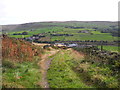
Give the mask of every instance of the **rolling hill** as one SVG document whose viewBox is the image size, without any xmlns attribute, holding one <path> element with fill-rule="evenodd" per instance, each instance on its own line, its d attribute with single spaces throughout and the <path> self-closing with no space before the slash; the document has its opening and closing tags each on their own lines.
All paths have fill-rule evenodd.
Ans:
<svg viewBox="0 0 120 90">
<path fill-rule="evenodd" d="M 120 88 L 120 70 L 119 72 L 120 66 L 120 60 L 119 45 L 118 47 L 119 42 L 118 27 L 117 22 L 99 21 L 62 21 L 64 22 L 55 21 L 53 22 L 37 22 L 21 24 L 13 25 L 2 25 L 3 33 L 1 37 L 2 39 L 2 80 L 3 78 L 2 84 L 2 88 Z"/>
</svg>

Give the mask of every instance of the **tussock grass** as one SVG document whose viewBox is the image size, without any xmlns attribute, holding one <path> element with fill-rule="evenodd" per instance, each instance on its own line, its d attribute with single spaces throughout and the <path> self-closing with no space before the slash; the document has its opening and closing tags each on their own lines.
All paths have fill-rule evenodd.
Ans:
<svg viewBox="0 0 120 90">
<path fill-rule="evenodd" d="M 2 83 L 3 88 L 40 88 L 39 84 L 38 83 L 41 78 L 39 68 L 37 65 L 38 64 L 34 61 L 35 62 L 23 62 L 21 63 L 17 62 L 13 62 L 12 60 L 12 62 L 9 60 L 3 60 L 3 70 L 2 68 L 3 76 L 3 83 L 2 81 L 3 85 Z M 36 59 L 37 61 L 37 56 Z"/>
<path fill-rule="evenodd" d="M 52 57 L 53 59 L 51 63 L 50 69 L 48 71 L 48 76 L 47 74 L 48 81 L 50 85 L 51 88 L 119 88 L 119 83 L 118 76 L 115 74 L 114 76 L 114 72 L 110 69 L 109 65 L 102 65 L 98 63 L 90 63 L 93 62 L 88 59 L 89 60 L 87 60 L 79 55 L 75 54 L 75 51 L 71 50 L 61 50 L 60 53 L 59 53 L 53 57 Z"/>
<path fill-rule="evenodd" d="M 81 80 L 73 70 L 72 67 L 73 69 L 74 65 L 78 65 L 79 62 L 75 61 L 73 58 L 73 56 L 69 55 L 70 53 L 70 51 L 66 50 L 67 51 L 63 50 L 65 51 L 59 51 L 61 52 L 57 54 L 52 61 L 50 68 L 48 71 L 48 76 L 47 74 L 48 81 L 50 85 L 51 88 L 90 88 L 93 86 L 89 86 L 82 82 Z"/>
</svg>

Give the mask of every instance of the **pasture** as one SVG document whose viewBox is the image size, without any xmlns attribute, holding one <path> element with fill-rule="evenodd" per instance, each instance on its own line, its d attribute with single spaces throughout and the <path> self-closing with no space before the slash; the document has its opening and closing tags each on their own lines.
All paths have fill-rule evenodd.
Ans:
<svg viewBox="0 0 120 90">
<path fill-rule="evenodd" d="M 120 47 L 118 46 L 107 46 L 103 45 L 103 49 L 106 50 L 114 52 L 120 52 Z M 101 46 L 98 46 L 98 48 L 101 48 Z"/>
<path fill-rule="evenodd" d="M 24 38 L 32 36 L 37 34 L 44 33 L 45 35 L 45 37 L 49 37 L 51 41 L 57 41 L 55 40 L 60 41 L 80 41 L 89 40 L 93 40 L 102 41 L 100 40 L 111 41 L 118 40 L 118 37 L 114 37 L 109 33 L 102 33 L 99 31 L 95 31 L 97 30 L 89 28 L 79 29 L 72 29 L 61 27 L 50 27 L 48 28 L 49 27 L 40 29 L 33 30 L 29 30 L 25 32 L 28 32 L 28 35 L 12 35 L 15 33 L 20 33 L 25 31 L 23 31 L 10 32 L 8 35 L 11 37 L 20 38 Z M 70 34 L 74 36 L 52 36 L 49 34 Z M 41 39 L 45 41 L 47 40 Z M 84 32 L 81 32 L 82 31 Z"/>
</svg>

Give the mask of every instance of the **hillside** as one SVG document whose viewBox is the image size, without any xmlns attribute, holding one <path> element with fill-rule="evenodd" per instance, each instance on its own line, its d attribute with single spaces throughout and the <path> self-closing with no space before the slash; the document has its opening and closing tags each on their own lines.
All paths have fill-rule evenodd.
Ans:
<svg viewBox="0 0 120 90">
<path fill-rule="evenodd" d="M 102 21 L 65 21 L 61 22 L 57 21 L 56 22 L 52 21 L 54 22 L 35 22 L 22 24 L 10 25 L 2 25 L 2 30 L 7 32 L 12 31 L 16 31 L 25 30 L 34 29 L 32 30 L 36 29 L 48 27 L 61 26 L 59 27 L 70 26 L 84 26 L 82 27 L 86 26 L 84 27 L 90 27 L 88 28 L 93 27 L 98 27 L 99 28 L 111 26 L 116 26 L 119 24 L 116 22 Z"/>
<path fill-rule="evenodd" d="M 3 35 L 2 42 L 2 87 L 5 88 L 25 88 L 29 87 L 33 88 L 35 87 L 39 87 L 41 86 L 37 86 L 37 82 L 38 82 L 40 77 L 39 66 L 37 64 L 40 59 L 41 59 L 41 55 L 43 54 L 43 49 L 40 47 L 35 46 L 30 43 L 20 39 L 17 39 L 11 38 L 5 35 Z M 36 82 L 36 86 L 35 84 Z M 34 78 L 35 77 L 37 78 Z"/>
<path fill-rule="evenodd" d="M 35 56 L 40 56 L 42 51 L 43 50 L 39 47 L 37 47 L 28 42 L 25 41 L 21 39 L 17 39 L 11 38 L 5 35 L 3 35 L 2 44 L 2 57 L 5 58 L 11 58 L 13 60 L 24 61 L 24 60 L 28 61 L 32 61 L 32 58 Z"/>
<path fill-rule="evenodd" d="M 25 24 L 10 25 L 2 25 L 2 28 L 3 32 L 8 32 L 15 31 L 28 30 L 34 29 L 32 30 L 36 29 L 41 28 L 49 27 L 49 25 L 43 25 L 40 23 L 27 23 Z"/>
<path fill-rule="evenodd" d="M 3 79 L 2 84 L 3 88 L 119 88 L 119 82 L 120 84 L 119 77 L 119 69 L 120 65 L 119 63 L 120 57 L 119 53 L 115 53 L 103 51 L 98 51 L 100 50 L 95 47 L 81 48 L 65 48 L 51 45 L 39 44 L 35 43 L 33 44 L 20 39 L 11 38 L 5 35 L 3 35 L 2 55 L 3 59 L 2 62 L 3 64 L 2 69 L 3 75 Z M 106 54 L 106 56 L 105 56 L 101 54 Z"/>
<path fill-rule="evenodd" d="M 78 49 L 80 48 L 74 49 L 67 49 L 61 50 L 54 56 L 50 58 L 52 58 L 52 62 L 51 63 L 50 68 L 48 71 L 48 76 L 47 74 L 48 81 L 50 85 L 51 88 L 119 88 L 119 82 L 120 84 L 119 78 L 120 74 L 119 73 L 119 69 L 120 65 L 119 62 L 120 58 L 119 55 L 113 54 L 111 52 L 111 57 L 110 55 L 106 56 L 103 55 L 99 56 L 99 55 L 104 53 L 102 52 L 101 52 L 93 47 L 94 48 L 90 48 Z M 94 52 L 92 53 L 91 51 L 93 50 Z M 115 59 L 114 56 L 118 58 Z M 115 60 L 116 60 L 115 63 L 114 60 Z M 106 53 L 108 52 L 103 52 Z M 95 53 L 96 51 L 96 55 Z M 104 60 L 103 58 L 104 56 Z M 111 61 L 112 59 L 113 61 Z M 100 54 L 97 54 L 98 53 Z"/>
<path fill-rule="evenodd" d="M 117 22 L 97 21 L 69 21 L 63 22 L 56 21 L 52 22 L 37 22 L 29 23 L 14 25 L 2 25 L 3 30 L 2 45 L 2 75 L 3 79 L 2 84 L 3 88 L 120 88 L 119 83 L 120 85 L 120 70 L 119 72 L 120 66 L 119 39 L 120 37 L 118 31 L 118 27 Z"/>
<path fill-rule="evenodd" d="M 37 42 L 65 42 L 69 41 L 84 42 L 89 42 L 91 44 L 100 44 L 100 41 L 106 44 L 107 43 L 111 43 L 107 45 L 116 45 L 119 41 L 119 37 L 118 26 L 117 22 L 98 21 L 84 22 L 86 21 L 68 21 L 64 22 L 42 22 L 30 23 L 15 25 L 3 25 L 3 33 L 5 33 L 9 35 L 11 37 L 20 38 L 24 38 L 25 40 Z"/>
<path fill-rule="evenodd" d="M 56 44 L 54 43 L 74 44 L 78 44 L 78 46 L 83 45 L 97 45 L 98 47 L 102 45 L 104 46 L 103 48 L 107 50 L 114 51 L 118 51 L 119 47 L 118 48 L 119 38 L 120 38 L 119 35 L 118 23 L 117 22 L 99 21 L 71 21 L 61 22 L 58 21 L 54 22 L 40 22 L 30 23 L 15 25 L 3 25 L 3 33 L 6 33 L 9 37 L 20 38 L 30 42 L 43 43 L 51 43 Z M 111 48 L 113 49 L 110 49 Z"/>
</svg>

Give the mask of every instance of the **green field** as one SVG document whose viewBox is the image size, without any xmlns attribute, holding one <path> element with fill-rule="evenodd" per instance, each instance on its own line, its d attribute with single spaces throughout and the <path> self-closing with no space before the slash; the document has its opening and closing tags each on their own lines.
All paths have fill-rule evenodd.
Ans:
<svg viewBox="0 0 120 90">
<path fill-rule="evenodd" d="M 74 36 L 66 36 L 68 37 L 62 36 L 56 36 L 52 37 L 52 41 L 57 40 L 63 41 L 61 40 L 66 41 L 76 41 L 76 40 L 80 41 L 81 39 L 81 41 L 88 40 L 98 40 L 96 41 L 104 40 L 111 41 L 119 39 L 116 37 L 112 37 L 112 36 L 107 34 L 105 35 L 106 34 L 100 35 L 96 35 L 98 34 L 93 35 L 85 34 L 77 34 L 75 35 L 74 33 Z"/>
<path fill-rule="evenodd" d="M 57 34 L 71 34 L 74 36 L 51 36 L 51 41 L 59 40 L 62 41 L 74 41 L 78 40 L 78 41 L 82 40 L 80 41 L 89 40 L 96 40 L 100 41 L 101 40 L 105 40 L 109 41 L 118 40 L 118 37 L 114 37 L 109 33 L 102 33 L 99 31 L 91 31 L 92 29 L 87 29 L 88 30 L 89 30 L 90 33 L 78 33 L 78 31 L 82 31 L 86 29 L 67 29 L 66 29 L 60 27 L 56 27 L 52 28 L 49 28 L 39 29 L 32 31 L 27 31 L 28 33 L 28 35 L 11 35 L 14 33 L 20 33 L 24 31 L 16 32 L 9 33 L 9 36 L 12 37 L 20 38 L 29 37 L 36 34 L 43 33 L 47 33 L 45 34 L 47 38 L 48 36 L 49 38 L 50 34 L 54 34 L 52 33 Z"/>
<path fill-rule="evenodd" d="M 62 27 L 53 27 L 55 28 L 49 27 L 50 28 L 46 27 L 48 28 L 42 28 L 34 30 L 25 30 L 27 31 L 23 30 L 19 31 L 10 32 L 7 34 L 11 37 L 20 38 L 29 37 L 36 34 L 45 33 L 51 32 L 52 34 L 52 32 L 61 31 L 62 29 Z M 23 32 L 28 32 L 28 35 L 12 35 L 15 33 L 22 33 Z"/>
<path fill-rule="evenodd" d="M 120 51 L 120 47 L 116 46 L 107 46 L 103 45 L 103 49 L 106 50 L 116 52 L 120 52 L 119 49 Z M 98 48 L 101 48 L 101 46 L 98 46 Z"/>
<path fill-rule="evenodd" d="M 52 41 L 58 40 L 63 41 L 61 40 L 66 41 L 76 41 L 76 40 L 80 41 L 81 39 L 81 41 L 88 40 L 96 40 L 100 41 L 101 40 L 105 40 L 109 41 L 118 40 L 118 37 L 114 37 L 109 33 L 102 33 L 99 31 L 90 31 L 92 30 L 93 29 L 87 29 L 88 30 L 91 32 L 89 33 L 78 33 L 78 31 L 82 31 L 86 29 L 79 29 L 75 30 L 77 29 L 66 29 L 68 30 L 64 29 L 63 31 L 57 32 L 55 33 L 60 34 L 73 34 L 73 36 L 52 36 L 52 40 L 51 38 Z"/>
<path fill-rule="evenodd" d="M 32 36 L 30 35 L 10 35 L 10 37 L 20 38 L 24 38 Z"/>
<path fill-rule="evenodd" d="M 29 37 L 36 34 L 42 33 L 46 33 L 47 34 L 44 36 L 49 37 L 51 38 L 51 41 L 57 41 L 55 40 L 62 41 L 74 41 L 79 40 L 77 41 L 91 40 L 95 40 L 99 41 L 101 40 L 110 41 L 119 40 L 119 37 L 114 37 L 109 33 L 102 33 L 99 31 L 94 31 L 95 29 L 88 28 L 80 29 L 73 29 L 69 28 L 59 27 L 55 26 L 57 27 L 49 27 L 33 30 L 28 30 L 25 32 L 28 32 L 28 35 L 13 35 L 11 34 L 17 33 L 21 33 L 25 31 L 25 30 L 21 31 L 23 30 L 20 31 L 10 32 L 7 34 L 11 37 L 20 38 L 24 38 Z M 71 34 L 74 36 L 51 36 L 49 35 L 54 33 L 55 34 Z M 87 30 L 91 33 L 78 33 L 78 31 L 85 31 L 83 30 Z M 46 24 L 48 23 L 44 23 L 42 24 Z M 50 22 L 49 24 L 51 25 Z M 109 50 L 109 47 L 108 48 Z"/>
</svg>

